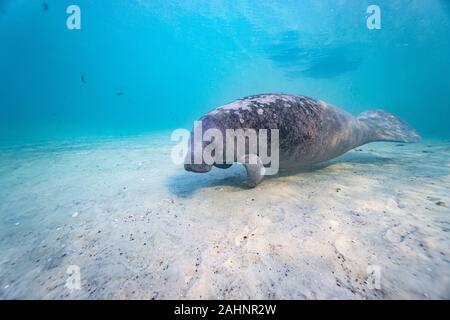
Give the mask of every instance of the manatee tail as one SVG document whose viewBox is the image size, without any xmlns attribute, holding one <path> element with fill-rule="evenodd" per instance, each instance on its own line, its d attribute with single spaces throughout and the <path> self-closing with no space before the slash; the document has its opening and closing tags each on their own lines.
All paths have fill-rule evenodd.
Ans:
<svg viewBox="0 0 450 320">
<path fill-rule="evenodd" d="M 418 142 L 420 137 L 413 127 L 398 117 L 390 113 L 385 112 L 381 110 L 372 110 L 361 113 L 358 117 L 359 120 L 368 126 L 370 131 L 368 137 L 369 141 L 385 141 L 411 143 Z"/>
</svg>

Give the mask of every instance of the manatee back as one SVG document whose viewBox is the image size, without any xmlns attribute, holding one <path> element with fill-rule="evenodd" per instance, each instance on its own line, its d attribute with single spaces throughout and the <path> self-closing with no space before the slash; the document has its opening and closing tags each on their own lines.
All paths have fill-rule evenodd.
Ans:
<svg viewBox="0 0 450 320">
<path fill-rule="evenodd" d="M 356 118 L 347 113 L 323 102 L 308 97 L 282 94 L 262 94 L 243 98 L 215 109 L 206 115 L 206 118 L 224 131 L 228 129 L 252 129 L 256 130 L 265 129 L 279 129 L 280 161 L 294 161 L 306 164 L 327 160 L 346 151 L 354 142 L 352 138 L 353 127 L 357 128 Z"/>
<path fill-rule="evenodd" d="M 223 129 L 278 129 L 280 138 L 280 149 L 288 149 L 291 145 L 299 144 L 312 139 L 317 128 L 322 123 L 323 106 L 316 100 L 303 96 L 298 96 L 282 94 L 261 94 L 243 98 L 215 109 L 206 115 L 210 119 L 216 123 L 216 125 Z"/>
</svg>

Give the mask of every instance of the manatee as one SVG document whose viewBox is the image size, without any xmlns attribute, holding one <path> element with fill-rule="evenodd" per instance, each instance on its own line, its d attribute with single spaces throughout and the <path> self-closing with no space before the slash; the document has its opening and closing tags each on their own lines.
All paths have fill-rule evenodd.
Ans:
<svg viewBox="0 0 450 320">
<path fill-rule="evenodd" d="M 258 132 L 262 129 L 278 129 L 279 141 L 279 168 L 300 168 L 323 162 L 337 157 L 352 149 L 371 142 L 382 141 L 409 143 L 418 142 L 421 138 L 412 127 L 400 118 L 390 113 L 379 110 L 372 110 L 364 112 L 356 117 L 328 103 L 308 97 L 286 94 L 260 94 L 242 98 L 228 104 L 219 107 L 202 116 L 199 120 L 203 131 L 210 129 L 217 129 L 226 137 L 226 129 L 252 129 Z M 247 183 L 249 187 L 256 187 L 263 179 L 267 165 L 262 162 L 259 151 L 245 153 L 245 160 L 234 157 L 232 163 L 225 162 L 225 150 L 215 159 L 223 159 L 212 164 L 202 161 L 198 163 L 193 161 L 195 154 L 203 152 L 207 147 L 214 148 L 214 144 L 218 142 L 213 139 L 195 144 L 191 133 L 190 144 L 184 167 L 188 171 L 202 173 L 210 171 L 213 166 L 224 169 L 228 168 L 235 162 L 244 164 L 247 172 Z M 222 143 L 227 144 L 224 138 Z"/>
</svg>

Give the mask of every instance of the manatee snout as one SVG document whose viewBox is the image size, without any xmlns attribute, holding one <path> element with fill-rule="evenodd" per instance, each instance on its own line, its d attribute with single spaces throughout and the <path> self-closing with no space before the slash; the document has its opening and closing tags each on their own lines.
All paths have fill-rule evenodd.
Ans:
<svg viewBox="0 0 450 320">
<path fill-rule="evenodd" d="M 212 168 L 212 166 L 204 163 L 205 164 L 191 164 L 188 163 L 184 164 L 184 169 L 187 171 L 197 173 L 204 173 L 209 172 Z"/>
<path fill-rule="evenodd" d="M 212 169 L 212 165 L 205 163 L 202 157 L 203 149 L 203 147 L 201 148 L 192 149 L 190 146 L 189 149 L 185 159 L 184 165 L 184 169 L 187 171 L 197 173 L 204 173 L 208 172 Z M 196 163 L 195 159 L 199 157 L 200 157 L 200 163 Z M 197 157 L 195 156 L 196 152 L 199 156 Z"/>
</svg>

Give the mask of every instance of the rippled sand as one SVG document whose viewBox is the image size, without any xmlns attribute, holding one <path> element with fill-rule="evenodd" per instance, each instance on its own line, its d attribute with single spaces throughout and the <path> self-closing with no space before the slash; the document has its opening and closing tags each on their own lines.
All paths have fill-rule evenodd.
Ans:
<svg viewBox="0 0 450 320">
<path fill-rule="evenodd" d="M 376 143 L 363 146 L 329 163 L 304 172 L 283 172 L 280 177 L 267 179 L 255 189 L 245 188 L 245 170 L 237 165 L 227 170 L 214 169 L 208 174 L 188 173 L 172 164 L 170 158 L 171 146 L 169 133 L 129 139 L 67 142 L 57 142 L 13 149 L 0 148 L 0 298 L 88 299 L 176 299 L 180 298 L 305 299 L 335 299 L 450 298 L 450 141 L 427 141 L 417 144 Z M 66 287 L 68 266 L 80 266 L 81 286 L 79 290 Z"/>
</svg>

